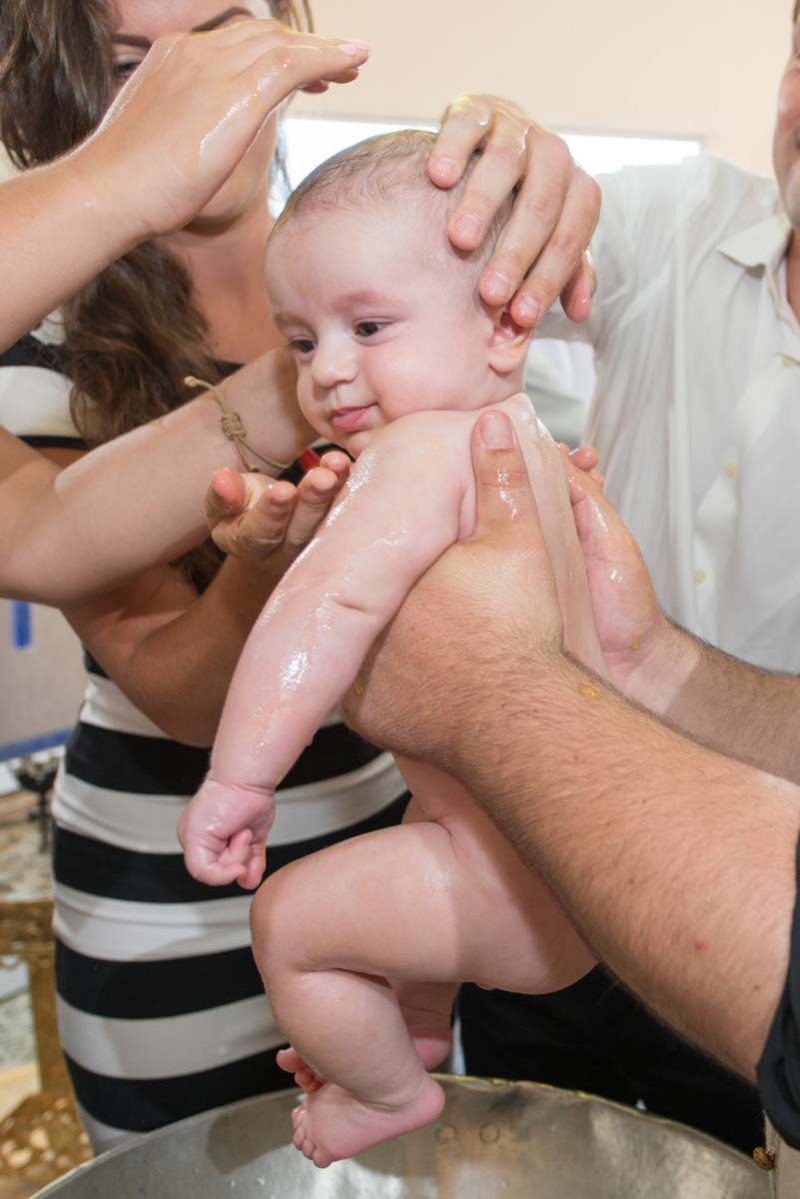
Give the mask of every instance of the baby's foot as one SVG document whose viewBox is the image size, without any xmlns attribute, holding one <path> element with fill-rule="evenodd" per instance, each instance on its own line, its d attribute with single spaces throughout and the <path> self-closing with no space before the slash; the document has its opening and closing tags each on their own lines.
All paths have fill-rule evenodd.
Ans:
<svg viewBox="0 0 800 1199">
<path fill-rule="evenodd" d="M 367 1103 L 357 1099 L 335 1084 L 328 1082 L 307 1097 L 292 1113 L 294 1128 L 293 1144 L 320 1168 L 339 1160 L 355 1156 L 375 1145 L 430 1123 L 440 1115 L 445 1099 L 443 1089 L 431 1078 L 426 1075 L 417 1092 L 406 1102 L 394 1105 Z"/>
<path fill-rule="evenodd" d="M 308 1065 L 293 1046 L 279 1050 L 276 1056 L 277 1065 L 285 1071 L 293 1075 L 296 1085 L 307 1094 L 311 1094 L 318 1090 L 327 1080 Z"/>
<path fill-rule="evenodd" d="M 452 1031 L 449 1021 L 449 1009 L 446 1017 L 442 1018 L 439 1013 L 409 1007 L 398 997 L 405 1021 L 421 1062 L 426 1070 L 434 1069 L 448 1057 L 452 1047 Z M 326 1078 L 314 1070 L 301 1056 L 293 1046 L 277 1051 L 276 1060 L 279 1067 L 293 1076 L 296 1086 L 308 1095 L 317 1091 L 327 1082 Z"/>
</svg>

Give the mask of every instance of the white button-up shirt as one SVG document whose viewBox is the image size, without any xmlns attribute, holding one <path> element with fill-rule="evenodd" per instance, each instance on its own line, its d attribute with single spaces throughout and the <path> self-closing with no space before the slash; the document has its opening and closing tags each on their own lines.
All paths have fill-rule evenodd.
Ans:
<svg viewBox="0 0 800 1199">
<path fill-rule="evenodd" d="M 587 340 L 593 345 L 598 379 L 587 438 L 600 450 L 608 493 L 641 544 L 664 609 L 683 626 L 737 656 L 769 668 L 800 672 L 800 328 L 786 300 L 784 259 L 790 233 L 774 181 L 750 175 L 727 162 L 705 155 L 674 167 L 630 168 L 603 179 L 603 211 L 593 247 L 600 282 L 592 315 L 584 326 L 572 326 L 556 309 L 542 321 L 542 336 Z"/>
</svg>

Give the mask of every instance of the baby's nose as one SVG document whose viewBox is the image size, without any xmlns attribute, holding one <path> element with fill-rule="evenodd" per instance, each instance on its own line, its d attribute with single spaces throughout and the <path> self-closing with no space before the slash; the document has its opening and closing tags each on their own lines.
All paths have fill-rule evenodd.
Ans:
<svg viewBox="0 0 800 1199">
<path fill-rule="evenodd" d="M 312 374 L 315 382 L 318 386 L 330 389 L 341 383 L 352 381 L 355 376 L 356 368 L 355 356 L 350 347 L 340 342 L 335 344 L 325 345 L 319 345 L 312 361 Z"/>
</svg>

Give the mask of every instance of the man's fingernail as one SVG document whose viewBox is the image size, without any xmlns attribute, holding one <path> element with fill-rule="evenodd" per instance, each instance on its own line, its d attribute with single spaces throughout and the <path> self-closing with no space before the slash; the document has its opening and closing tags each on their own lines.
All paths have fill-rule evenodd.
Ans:
<svg viewBox="0 0 800 1199">
<path fill-rule="evenodd" d="M 490 273 L 483 282 L 481 289 L 484 298 L 499 304 L 505 303 L 509 298 L 511 291 L 511 282 L 508 276 L 496 271 Z"/>
<path fill-rule="evenodd" d="M 538 320 L 541 314 L 541 305 L 537 299 L 527 295 L 523 295 L 514 306 L 514 310 L 518 318 L 525 323 L 533 324 Z"/>
<path fill-rule="evenodd" d="M 439 176 L 446 179 L 450 179 L 454 177 L 456 173 L 456 163 L 453 159 L 443 156 L 436 156 L 432 159 L 431 166 Z"/>
<path fill-rule="evenodd" d="M 454 226 L 454 231 L 463 239 L 471 242 L 476 241 L 481 237 L 484 227 L 484 220 L 479 214 L 473 213 L 469 213 L 459 217 Z"/>
<path fill-rule="evenodd" d="M 480 432 L 483 443 L 486 448 L 498 450 L 504 450 L 512 448 L 513 442 L 511 426 L 510 422 L 504 414 L 494 411 L 483 415 L 480 422 Z"/>
</svg>

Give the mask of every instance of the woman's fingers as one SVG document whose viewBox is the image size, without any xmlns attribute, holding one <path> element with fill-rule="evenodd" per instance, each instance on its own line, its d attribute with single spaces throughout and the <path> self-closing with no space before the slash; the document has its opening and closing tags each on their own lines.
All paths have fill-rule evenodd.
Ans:
<svg viewBox="0 0 800 1199">
<path fill-rule="evenodd" d="M 279 481 L 267 485 L 265 490 L 251 501 L 246 509 L 237 519 L 232 551 L 237 557 L 248 559 L 255 563 L 265 562 L 283 546 L 289 521 L 296 503 L 297 493 L 293 485 L 286 481 Z"/>
<path fill-rule="evenodd" d="M 346 482 L 349 471 L 349 462 L 344 470 L 338 470 L 326 464 L 324 458 L 322 463 L 307 473 L 298 485 L 296 502 L 286 532 L 287 544 L 299 551 L 309 542 L 328 513 L 335 499 Z M 339 457 L 347 461 L 346 456 L 340 453 Z"/>
<path fill-rule="evenodd" d="M 263 563 L 282 546 L 295 498 L 295 488 L 287 481 L 270 481 L 259 475 L 238 475 L 235 471 L 225 470 L 217 472 L 206 495 L 205 506 L 211 536 L 217 546 L 226 554 L 258 564 Z"/>
<path fill-rule="evenodd" d="M 227 468 L 216 472 L 206 495 L 205 508 L 212 538 L 223 552 L 253 565 L 275 567 L 282 573 L 310 540 L 344 486 L 349 475 L 350 459 L 340 451 L 331 451 L 322 458 L 319 465 L 307 473 L 296 488 L 286 480 L 269 480 L 258 474 L 241 475 Z"/>
<path fill-rule="evenodd" d="M 205 496 L 205 511 L 207 520 L 212 530 L 221 521 L 242 510 L 246 504 L 247 494 L 245 482 L 242 475 L 228 468 L 223 468 L 215 473 Z"/>
<path fill-rule="evenodd" d="M 365 43 L 299 33 L 273 21 L 247 21 L 206 33 L 168 36 L 157 41 L 134 75 L 119 94 L 94 136 L 84 146 L 81 155 L 81 176 L 100 193 L 108 196 L 130 236 L 131 244 L 181 228 L 205 206 L 243 158 L 276 108 L 297 89 L 353 81 L 369 53 Z M 137 187 L 131 190 L 130 179 L 136 177 Z"/>
</svg>

